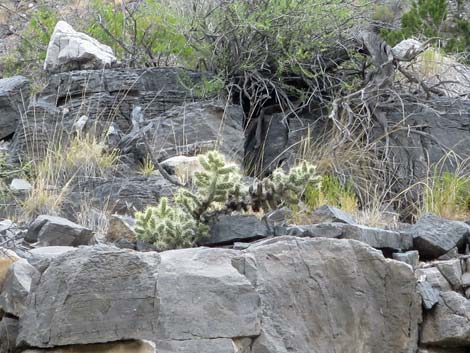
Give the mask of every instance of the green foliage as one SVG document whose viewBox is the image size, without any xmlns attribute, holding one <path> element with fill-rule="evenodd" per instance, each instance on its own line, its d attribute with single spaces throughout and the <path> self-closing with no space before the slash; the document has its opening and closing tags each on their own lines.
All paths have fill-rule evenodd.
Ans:
<svg viewBox="0 0 470 353">
<path fill-rule="evenodd" d="M 470 21 L 458 18 L 448 20 L 448 0 L 418 0 L 413 2 L 410 10 L 401 17 L 401 28 L 398 30 L 382 30 L 381 33 L 383 37 L 390 45 L 394 45 L 404 39 L 410 38 L 414 36 L 426 38 L 441 38 L 443 42 L 443 48 L 448 52 L 462 52 L 470 50 Z"/>
<path fill-rule="evenodd" d="M 323 176 L 322 179 L 321 184 L 315 185 L 308 185 L 305 194 L 305 202 L 310 209 L 314 209 L 324 205 L 328 205 L 343 209 L 344 211 L 353 212 L 357 210 L 358 200 L 356 195 L 351 185 L 349 184 L 343 185 L 337 177 L 333 176 Z"/>
<path fill-rule="evenodd" d="M 192 48 L 188 45 L 185 37 L 182 32 L 184 18 L 179 16 L 167 6 L 156 0 L 146 0 L 130 5 L 103 4 L 102 0 L 94 0 L 91 7 L 98 17 L 86 28 L 86 32 L 98 40 L 112 47 L 117 57 L 133 66 L 148 64 L 158 66 L 169 63 L 177 59 L 189 59 L 192 53 Z"/>
<path fill-rule="evenodd" d="M 41 70 L 43 62 L 46 56 L 47 47 L 55 26 L 58 20 L 57 12 L 43 4 L 33 13 L 31 18 L 28 23 L 19 34 L 20 41 L 16 49 L 2 60 L 2 65 L 7 75 L 14 75 L 19 73 L 26 75 L 30 73 L 34 73 Z"/>
<path fill-rule="evenodd" d="M 241 176 L 235 166 L 227 164 L 222 155 L 214 151 L 198 157 L 204 171 L 195 173 L 194 180 L 194 190 L 180 188 L 176 194 L 174 206 L 168 206 L 168 199 L 162 198 L 158 207 L 148 207 L 143 213 L 136 213 L 137 225 L 136 231 L 138 238 L 152 243 L 162 250 L 189 247 L 193 246 L 197 240 L 206 235 L 208 231 L 207 223 L 207 213 L 216 209 L 228 199 L 229 195 L 239 189 Z"/>
<path fill-rule="evenodd" d="M 200 59 L 200 65 L 219 75 L 227 85 L 228 90 L 235 96 L 239 95 L 250 101 L 250 109 L 257 109 L 269 100 L 273 100 L 285 107 L 293 108 L 293 100 L 307 101 L 311 93 L 321 86 L 321 90 L 325 90 L 336 82 L 324 80 L 325 74 L 323 65 L 329 54 L 337 57 L 338 52 L 344 53 L 344 47 L 339 46 L 341 33 L 348 31 L 351 24 L 350 20 L 353 16 L 352 5 L 346 1 L 336 0 L 257 0 L 253 1 L 233 0 L 215 7 L 194 19 L 192 28 L 187 34 L 191 43 Z M 331 50 L 336 54 L 326 53 Z"/>
<path fill-rule="evenodd" d="M 198 157 L 199 161 L 204 170 L 201 172 L 196 172 L 194 176 L 194 184 L 196 191 L 191 191 L 184 188 L 180 189 L 175 199 L 177 203 L 183 206 L 186 211 L 199 221 L 204 221 L 204 214 L 209 210 L 215 207 L 217 203 L 223 203 L 227 200 L 229 195 L 234 193 L 240 186 L 241 175 L 239 173 L 236 166 L 232 165 L 227 165 L 223 156 L 217 152 L 212 151 Z"/>
<path fill-rule="evenodd" d="M 147 207 L 144 212 L 138 212 L 135 214 L 136 220 L 136 233 L 138 238 L 153 244 L 160 250 L 165 250 L 191 247 L 197 239 L 198 235 L 196 231 L 197 227 L 196 221 L 188 214 L 184 212 L 178 207 L 173 207 L 168 205 L 168 198 L 162 197 L 157 207 Z"/>
<path fill-rule="evenodd" d="M 229 212 L 235 210 L 246 209 L 250 206 L 254 211 L 274 209 L 282 205 L 294 205 L 298 203 L 307 185 L 318 183 L 320 179 L 315 172 L 315 167 L 305 162 L 286 173 L 280 169 L 276 170 L 271 177 L 257 181 L 249 188 L 243 186 L 241 182 L 241 175 L 236 166 L 228 164 L 222 155 L 214 150 L 198 157 L 204 171 L 195 173 L 193 180 L 193 189 L 180 188 L 175 195 L 174 205 L 170 206 L 167 198 L 162 198 L 158 206 L 154 207 L 148 207 L 145 211 L 136 213 L 137 226 L 136 232 L 139 239 L 153 243 L 161 250 L 189 247 L 194 245 L 198 240 L 207 235 L 209 230 L 208 224 L 212 216 L 220 212 Z"/>
<path fill-rule="evenodd" d="M 251 186 L 249 190 L 251 206 L 256 211 L 260 209 L 267 211 L 275 209 L 282 205 L 291 207 L 297 205 L 305 191 L 308 185 L 313 185 L 317 186 L 320 182 L 321 178 L 316 173 L 316 167 L 304 161 L 299 165 L 291 169 L 287 175 L 281 168 L 277 169 L 273 172 L 272 177 L 267 177 Z"/>
<path fill-rule="evenodd" d="M 430 212 L 441 216 L 447 218 L 467 219 L 470 215 L 470 177 L 468 176 L 457 175 L 456 173 L 445 172 L 440 175 L 436 173 L 424 188 L 423 197 L 423 213 L 427 213 Z"/>
</svg>

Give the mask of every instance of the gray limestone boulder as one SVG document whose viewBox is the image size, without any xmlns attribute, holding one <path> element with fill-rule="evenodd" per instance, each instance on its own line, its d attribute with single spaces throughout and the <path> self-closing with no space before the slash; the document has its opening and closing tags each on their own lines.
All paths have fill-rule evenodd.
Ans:
<svg viewBox="0 0 470 353">
<path fill-rule="evenodd" d="M 455 260 L 444 261 L 438 262 L 436 265 L 439 270 L 451 285 L 454 290 L 458 290 L 462 289 L 462 273 L 463 275 L 462 267 L 460 259 L 453 259 Z"/>
<path fill-rule="evenodd" d="M 145 117 L 154 117 L 165 112 L 176 105 L 195 100 L 190 91 L 181 84 L 180 76 L 184 76 L 196 83 L 200 81 L 202 73 L 176 68 L 121 69 L 117 68 L 104 70 L 83 70 L 59 73 L 49 76 L 47 85 L 41 92 L 37 94 L 35 100 L 28 106 L 23 118 L 17 127 L 11 147 L 11 160 L 15 161 L 26 154 L 42 155 L 50 142 L 57 140 L 58 136 L 66 137 L 77 123 L 78 119 L 84 115 L 88 117 L 83 133 L 94 133 L 99 134 L 107 132 L 112 125 L 116 131 L 128 132 L 131 126 L 130 114 L 135 106 L 145 107 Z"/>
<path fill-rule="evenodd" d="M 21 75 L 8 78 L 0 79 L 0 140 L 14 133 L 15 131 L 21 116 L 28 107 L 29 97 L 29 80 Z"/>
<path fill-rule="evenodd" d="M 259 219 L 254 215 L 220 215 L 211 225 L 210 231 L 208 237 L 202 239 L 199 243 L 206 246 L 229 245 L 241 241 L 250 241 L 260 239 L 269 236 L 270 232 L 265 221 Z"/>
<path fill-rule="evenodd" d="M 409 251 L 402 253 L 393 253 L 392 255 L 393 259 L 404 262 L 411 266 L 412 268 L 416 268 L 418 266 L 419 262 L 419 255 L 418 251 L 412 250 L 414 251 Z"/>
<path fill-rule="evenodd" d="M 41 273 L 45 271 L 53 259 L 66 253 L 77 250 L 77 247 L 65 246 L 47 246 L 45 247 L 41 247 L 32 249 L 28 251 L 29 256 L 27 258 L 28 262 L 33 266 Z"/>
<path fill-rule="evenodd" d="M 87 245 L 90 241 L 94 233 L 88 228 L 79 225 L 64 218 L 60 217 L 45 215 L 39 215 L 29 227 L 25 237 L 25 240 L 32 243 L 34 242 L 38 242 L 40 246 L 72 246 Z"/>
<path fill-rule="evenodd" d="M 145 253 L 129 252 L 103 247 L 83 247 L 73 252 L 64 254 L 52 260 L 48 268 L 42 275 L 36 290 L 31 295 L 27 309 L 20 319 L 20 328 L 17 343 L 23 346 L 43 347 L 110 342 L 129 339 L 145 339 L 153 336 L 153 328 L 158 325 L 158 314 L 160 307 L 156 290 L 156 272 L 160 259 L 157 253 Z"/>
<path fill-rule="evenodd" d="M 153 151 L 163 159 L 180 155 L 182 150 L 186 155 L 193 155 L 211 150 L 217 149 L 230 160 L 241 161 L 243 157 L 243 145 L 244 141 L 243 126 L 244 113 L 240 106 L 228 105 L 221 101 L 205 101 L 185 104 L 173 108 L 151 120 L 154 126 L 153 133 L 151 137 Z"/>
<path fill-rule="evenodd" d="M 470 347 L 470 301 L 463 296 L 456 292 L 450 291 L 445 292 L 441 292 L 439 302 L 434 310 L 426 313 L 422 326 L 420 340 L 421 344 L 440 347 Z"/>
<path fill-rule="evenodd" d="M 352 215 L 337 208 L 329 205 L 325 205 L 318 208 L 313 212 L 312 217 L 312 223 L 324 223 L 335 222 L 351 224 L 356 224 L 356 223 Z"/>
<path fill-rule="evenodd" d="M 408 250 L 412 248 L 413 240 L 411 236 L 405 233 L 359 225 L 343 223 L 322 223 L 318 224 L 295 226 L 291 226 L 284 229 L 284 234 L 289 235 L 293 235 L 303 237 L 320 237 L 346 239 L 352 239 L 360 241 L 378 249 Z"/>
<path fill-rule="evenodd" d="M 4 312 L 8 313 L 17 317 L 21 316 L 26 308 L 27 304 L 27 298 L 36 282 L 39 280 L 40 274 L 38 270 L 31 265 L 24 259 L 20 259 L 11 265 L 7 274 L 0 297 L 0 306 Z"/>
<path fill-rule="evenodd" d="M 470 226 L 469 226 L 463 222 L 447 220 L 431 214 L 427 214 L 418 220 L 418 222 L 404 232 L 413 237 L 413 248 L 419 251 L 420 256 L 424 259 L 433 259 L 445 254 L 453 248 L 457 248 L 465 244 L 470 233 Z"/>
<path fill-rule="evenodd" d="M 414 353 L 416 349 L 420 311 L 414 275 L 410 267 L 397 261 L 385 259 L 381 253 L 358 241 L 320 238 L 316 239 L 288 237 L 278 237 L 252 245 L 245 251 L 245 255 L 236 264 L 239 269 L 251 282 L 261 297 L 262 319 L 261 334 L 252 344 L 251 353 L 264 353 L 307 352 L 311 353 L 360 352 Z"/>
<path fill-rule="evenodd" d="M 231 259 L 240 252 L 229 250 L 204 248 L 170 251 L 159 254 L 155 252 L 142 253 L 101 246 L 91 247 L 82 247 L 72 253 L 67 253 L 52 260 L 31 297 L 27 310 L 21 317 L 18 343 L 38 347 L 44 347 L 117 341 L 128 339 L 145 339 L 176 347 L 183 345 L 200 347 L 202 338 L 213 344 L 217 338 L 222 341 L 214 347 L 231 342 L 232 338 L 259 335 L 260 328 L 259 296 L 249 281 L 232 266 Z"/>
<path fill-rule="evenodd" d="M 93 38 L 85 34 L 76 31 L 67 23 L 63 21 L 59 21 L 56 25 L 48 46 L 44 67 L 47 72 L 52 73 L 68 71 L 80 69 L 102 69 L 110 66 L 117 61 L 112 50 L 109 46 L 102 44 Z"/>
</svg>

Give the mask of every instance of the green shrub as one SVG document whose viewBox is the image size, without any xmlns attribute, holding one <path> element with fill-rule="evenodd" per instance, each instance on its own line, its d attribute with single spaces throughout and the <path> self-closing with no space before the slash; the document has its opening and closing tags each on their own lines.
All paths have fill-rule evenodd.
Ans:
<svg viewBox="0 0 470 353">
<path fill-rule="evenodd" d="M 440 175 L 435 173 L 433 177 L 425 184 L 422 196 L 423 200 L 422 213 L 432 213 L 446 218 L 457 219 L 467 219 L 470 215 L 470 177 L 465 175 L 459 175 L 455 173 L 445 172 Z"/>
<path fill-rule="evenodd" d="M 458 53 L 467 52 L 470 48 L 470 21 L 456 17 L 451 20 L 448 19 L 448 0 L 417 0 L 412 3 L 411 9 L 402 16 L 401 21 L 401 28 L 397 30 L 381 30 L 382 37 L 391 45 L 396 45 L 399 41 L 413 37 L 432 38 L 441 38 L 443 49 L 449 52 Z"/>
<path fill-rule="evenodd" d="M 24 75 L 33 75 L 42 70 L 42 66 L 46 56 L 47 47 L 55 26 L 58 20 L 57 12 L 45 5 L 41 5 L 32 15 L 27 25 L 19 33 L 20 39 L 19 43 L 13 52 L 2 59 L 2 64 L 5 74 L 9 76 L 20 73 Z"/>
<path fill-rule="evenodd" d="M 264 105 L 279 104 L 290 113 L 309 100 L 314 92 L 325 92 L 340 83 L 332 79 L 327 79 L 327 66 L 335 60 L 335 69 L 345 55 L 345 46 L 341 44 L 342 34 L 347 32 L 352 24 L 352 18 L 360 12 L 360 7 L 354 7 L 348 1 L 332 0 L 233 0 L 209 9 L 206 13 L 195 15 L 192 28 L 186 34 L 199 59 L 200 66 L 220 76 L 235 99 L 246 102 L 244 108 L 252 113 Z"/>
<path fill-rule="evenodd" d="M 211 218 L 221 212 L 228 213 L 235 210 L 248 210 L 249 206 L 253 211 L 270 210 L 284 204 L 289 205 L 297 203 L 305 190 L 307 184 L 312 184 L 318 182 L 319 178 L 315 173 L 315 168 L 305 162 L 286 173 L 279 169 L 274 172 L 272 177 L 256 180 L 251 187 L 247 188 L 241 182 L 241 175 L 236 166 L 228 164 L 220 153 L 212 151 L 198 157 L 203 168 L 203 172 L 196 172 L 193 181 L 193 189 L 180 188 L 175 195 L 174 205 L 170 206 L 168 199 L 162 198 L 158 206 L 147 207 L 144 211 L 135 213 L 137 227 L 136 232 L 139 239 L 155 244 L 161 250 L 189 247 L 194 245 L 198 240 L 207 235 Z"/>
<path fill-rule="evenodd" d="M 323 176 L 322 181 L 320 185 L 309 185 L 306 190 L 305 195 L 305 201 L 308 207 L 312 210 L 323 205 L 328 205 L 336 207 L 348 212 L 353 212 L 357 211 L 358 203 L 357 197 L 351 185 L 349 184 L 343 185 L 337 177 L 333 176 Z"/>
<path fill-rule="evenodd" d="M 95 20 L 88 24 L 85 31 L 98 40 L 112 47 L 117 57 L 131 66 L 149 65 L 158 66 L 173 63 L 177 60 L 188 60 L 192 53 L 192 49 L 188 44 L 182 30 L 184 18 L 179 16 L 168 6 L 157 0 L 146 0 L 133 4 L 116 5 L 112 4 L 105 4 L 101 1 L 95 0 L 92 3 L 92 10 L 96 15 Z"/>
</svg>

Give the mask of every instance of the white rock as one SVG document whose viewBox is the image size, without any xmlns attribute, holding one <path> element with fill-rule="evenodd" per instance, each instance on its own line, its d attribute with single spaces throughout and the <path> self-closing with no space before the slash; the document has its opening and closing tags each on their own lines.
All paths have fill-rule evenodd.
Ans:
<svg viewBox="0 0 470 353">
<path fill-rule="evenodd" d="M 113 51 L 109 46 L 102 44 L 93 38 L 83 33 L 77 32 L 67 23 L 63 21 L 59 21 L 56 26 L 53 33 L 47 50 L 46 59 L 44 65 L 44 70 L 53 73 L 62 72 L 80 69 L 99 69 L 111 66 L 116 60 Z"/>
<path fill-rule="evenodd" d="M 445 95 L 449 97 L 470 97 L 470 66 L 459 63 L 456 59 L 449 55 L 446 55 L 438 49 L 433 48 L 429 48 L 417 56 L 410 64 L 407 68 L 420 78 L 427 86 L 437 88 Z M 399 43 L 392 49 L 393 53 L 396 58 L 405 58 L 421 47 L 422 43 L 414 39 L 406 39 Z"/>
<path fill-rule="evenodd" d="M 171 171 L 180 181 L 185 182 L 191 180 L 195 172 L 204 171 L 197 157 L 193 156 L 191 157 L 180 155 L 169 158 L 160 164 L 166 169 Z"/>
<path fill-rule="evenodd" d="M 13 179 L 10 185 L 10 190 L 15 191 L 28 191 L 32 189 L 32 185 L 26 180 L 24 179 L 20 179 L 16 178 L 14 179 Z"/>
</svg>

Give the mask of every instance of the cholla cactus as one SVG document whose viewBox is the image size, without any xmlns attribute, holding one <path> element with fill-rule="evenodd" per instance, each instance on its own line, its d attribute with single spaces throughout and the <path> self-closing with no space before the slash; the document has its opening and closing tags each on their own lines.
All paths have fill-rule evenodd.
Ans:
<svg viewBox="0 0 470 353">
<path fill-rule="evenodd" d="M 176 197 L 176 202 L 184 207 L 186 211 L 192 215 L 197 221 L 204 221 L 204 215 L 207 211 L 212 209 L 218 203 L 225 203 L 229 196 L 241 187 L 241 176 L 236 166 L 227 164 L 224 158 L 219 152 L 211 151 L 204 155 L 199 156 L 199 160 L 204 170 L 201 172 L 196 172 L 194 178 L 194 184 L 196 191 L 194 192 L 181 188 Z"/>
<path fill-rule="evenodd" d="M 275 170 L 272 176 L 256 182 L 248 189 L 241 184 L 241 176 L 236 166 L 227 164 L 223 156 L 213 151 L 199 157 L 200 162 L 204 171 L 195 173 L 193 190 L 182 188 L 176 194 L 174 206 L 169 206 L 167 198 L 162 198 L 157 207 L 149 207 L 143 212 L 136 213 L 136 232 L 139 239 L 153 243 L 161 250 L 190 247 L 209 232 L 207 224 L 213 212 L 240 210 L 247 210 L 250 206 L 254 211 L 274 209 L 284 204 L 291 205 L 298 202 L 307 185 L 319 184 L 321 178 L 316 175 L 315 167 L 305 162 L 292 169 L 287 174 L 281 169 Z"/>
<path fill-rule="evenodd" d="M 153 244 L 160 250 L 164 250 L 180 248 L 185 248 L 193 246 L 199 235 L 198 227 L 196 221 L 190 216 L 177 207 L 169 206 L 167 197 L 161 197 L 159 204 L 155 207 L 147 207 L 144 212 L 138 212 L 135 214 L 136 220 L 136 233 L 138 238 Z"/>
<path fill-rule="evenodd" d="M 240 181 L 241 177 L 236 166 L 227 164 L 222 155 L 217 152 L 213 151 L 198 157 L 204 171 L 195 173 L 194 180 L 194 192 L 181 187 L 175 195 L 175 206 L 168 206 L 168 198 L 162 198 L 157 207 L 149 207 L 143 212 L 136 213 L 136 232 L 139 239 L 153 243 L 161 250 L 190 247 L 199 239 L 208 233 L 208 227 L 205 222 L 207 212 L 215 208 L 216 203 L 223 205 L 229 195 L 240 187 Z"/>
<path fill-rule="evenodd" d="M 255 212 L 261 209 L 266 211 L 274 209 L 283 204 L 290 205 L 295 205 L 300 199 L 308 185 L 319 185 L 321 181 L 321 177 L 316 174 L 316 167 L 304 161 L 299 165 L 291 169 L 287 175 L 281 168 L 276 169 L 271 177 L 264 178 L 263 180 L 256 182 L 250 187 L 249 192 L 251 207 Z"/>
</svg>

